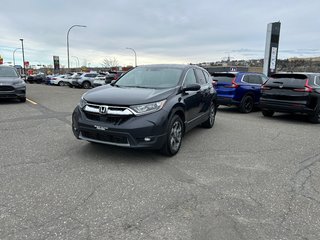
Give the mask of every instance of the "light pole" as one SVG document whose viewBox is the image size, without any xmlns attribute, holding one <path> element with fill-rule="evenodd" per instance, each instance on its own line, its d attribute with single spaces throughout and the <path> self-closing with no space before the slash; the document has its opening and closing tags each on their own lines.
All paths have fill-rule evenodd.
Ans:
<svg viewBox="0 0 320 240">
<path fill-rule="evenodd" d="M 79 58 L 76 56 L 71 56 L 77 60 L 77 66 L 79 69 L 80 63 L 79 62 Z"/>
<path fill-rule="evenodd" d="M 67 52 L 68 66 L 68 70 L 70 70 L 70 66 L 69 55 L 69 33 L 72 28 L 77 27 L 88 27 L 84 25 L 75 25 L 71 26 L 68 30 L 67 35 Z"/>
<path fill-rule="evenodd" d="M 20 49 L 22 48 L 16 48 L 13 52 L 13 66 L 15 66 L 15 52 Z"/>
<path fill-rule="evenodd" d="M 20 40 L 22 44 L 22 49 L 23 63 L 23 73 L 25 76 L 26 72 L 25 69 L 25 65 L 24 50 L 23 39 L 20 39 Z"/>
<path fill-rule="evenodd" d="M 127 48 L 129 47 L 125 48 L 131 50 L 134 52 L 135 58 L 135 67 L 137 67 L 137 58 L 136 51 L 132 48 Z"/>
</svg>

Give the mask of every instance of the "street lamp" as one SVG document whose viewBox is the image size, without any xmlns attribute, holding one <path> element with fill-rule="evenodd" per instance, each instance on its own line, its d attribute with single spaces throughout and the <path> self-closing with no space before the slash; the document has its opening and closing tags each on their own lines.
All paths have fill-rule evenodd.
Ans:
<svg viewBox="0 0 320 240">
<path fill-rule="evenodd" d="M 84 25 L 75 25 L 71 26 L 68 30 L 67 35 L 67 52 L 68 66 L 68 70 L 70 70 L 70 66 L 69 55 L 69 33 L 72 28 L 77 27 L 88 27 Z"/>
<path fill-rule="evenodd" d="M 25 69 L 25 65 L 24 50 L 23 39 L 20 39 L 22 45 L 22 49 L 23 63 L 23 73 L 25 76 L 26 72 Z"/>
<path fill-rule="evenodd" d="M 127 48 L 129 47 L 125 48 L 131 50 L 134 52 L 135 58 L 135 67 L 137 67 L 137 58 L 136 51 L 132 48 Z"/>
<path fill-rule="evenodd" d="M 79 69 L 80 63 L 79 62 L 79 58 L 76 56 L 71 56 L 77 60 L 77 66 Z"/>
<path fill-rule="evenodd" d="M 22 48 L 16 48 L 13 52 L 13 66 L 15 66 L 15 52 L 20 49 Z"/>
</svg>

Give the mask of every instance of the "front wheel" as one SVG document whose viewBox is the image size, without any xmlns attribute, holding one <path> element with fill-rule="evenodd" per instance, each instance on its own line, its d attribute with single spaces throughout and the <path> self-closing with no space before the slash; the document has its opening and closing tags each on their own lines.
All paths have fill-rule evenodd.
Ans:
<svg viewBox="0 0 320 240">
<path fill-rule="evenodd" d="M 88 82 L 84 82 L 83 85 L 84 90 L 85 89 L 89 89 L 91 86 L 92 85 Z"/>
<path fill-rule="evenodd" d="M 57 84 L 60 86 L 64 86 L 64 82 L 62 81 L 61 81 Z"/>
<path fill-rule="evenodd" d="M 320 123 L 320 108 L 318 108 L 313 114 L 308 117 L 310 118 L 308 118 L 310 122 L 315 123 Z"/>
<path fill-rule="evenodd" d="M 208 128 L 212 128 L 215 122 L 216 111 L 216 107 L 215 103 L 212 102 L 209 109 L 209 116 L 207 120 L 202 124 L 203 127 Z"/>
<path fill-rule="evenodd" d="M 167 138 L 165 143 L 162 149 L 162 153 L 168 156 L 172 156 L 176 154 L 179 150 L 181 146 L 183 133 L 183 123 L 181 119 L 178 115 L 173 115 L 169 122 Z"/>
</svg>

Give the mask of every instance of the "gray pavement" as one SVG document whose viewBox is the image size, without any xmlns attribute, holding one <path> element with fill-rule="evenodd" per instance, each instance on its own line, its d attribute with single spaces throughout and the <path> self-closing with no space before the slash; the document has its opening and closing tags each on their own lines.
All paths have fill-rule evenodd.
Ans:
<svg viewBox="0 0 320 240">
<path fill-rule="evenodd" d="M 211 129 L 196 128 L 185 136 L 181 150 L 175 157 L 167 158 L 155 151 L 140 151 L 88 143 L 74 138 L 71 129 L 71 113 L 84 90 L 50 86 L 28 84 L 28 98 L 38 104 L 0 101 L 0 239 L 6 240 L 17 239 L 102 239 L 233 239 L 299 239 L 320 240 L 320 133 L 320 125 L 309 124 L 304 117 L 279 114 L 267 119 L 259 112 L 241 114 L 234 108 L 219 108 L 215 126 Z"/>
</svg>

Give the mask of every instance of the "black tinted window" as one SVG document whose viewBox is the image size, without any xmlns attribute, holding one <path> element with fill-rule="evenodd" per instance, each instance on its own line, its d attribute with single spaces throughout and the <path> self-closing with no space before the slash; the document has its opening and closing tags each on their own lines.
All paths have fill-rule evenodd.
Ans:
<svg viewBox="0 0 320 240">
<path fill-rule="evenodd" d="M 305 86 L 306 81 L 308 78 L 306 75 L 302 74 L 275 74 L 274 76 L 273 74 L 266 84 L 268 86 L 274 86 L 283 85 L 284 87 L 288 87 L 301 88 Z"/>
<path fill-rule="evenodd" d="M 203 72 L 205 76 L 206 80 L 207 83 L 212 81 L 211 77 L 208 72 L 204 71 Z"/>
<path fill-rule="evenodd" d="M 262 82 L 263 82 L 261 77 L 258 75 L 250 74 L 248 74 L 244 76 L 243 81 L 248 83 L 255 84 L 262 84 Z"/>
<path fill-rule="evenodd" d="M 189 69 L 186 75 L 184 84 L 185 86 L 189 84 L 193 84 L 197 83 L 197 82 L 193 69 Z"/>
<path fill-rule="evenodd" d="M 213 73 L 212 75 L 212 79 L 219 82 L 228 83 L 232 83 L 232 81 L 235 77 L 236 76 L 235 74 L 225 73 Z"/>
<path fill-rule="evenodd" d="M 201 84 L 206 84 L 207 83 L 205 79 L 205 77 L 203 71 L 199 69 L 195 69 L 196 74 L 199 82 Z"/>
</svg>

